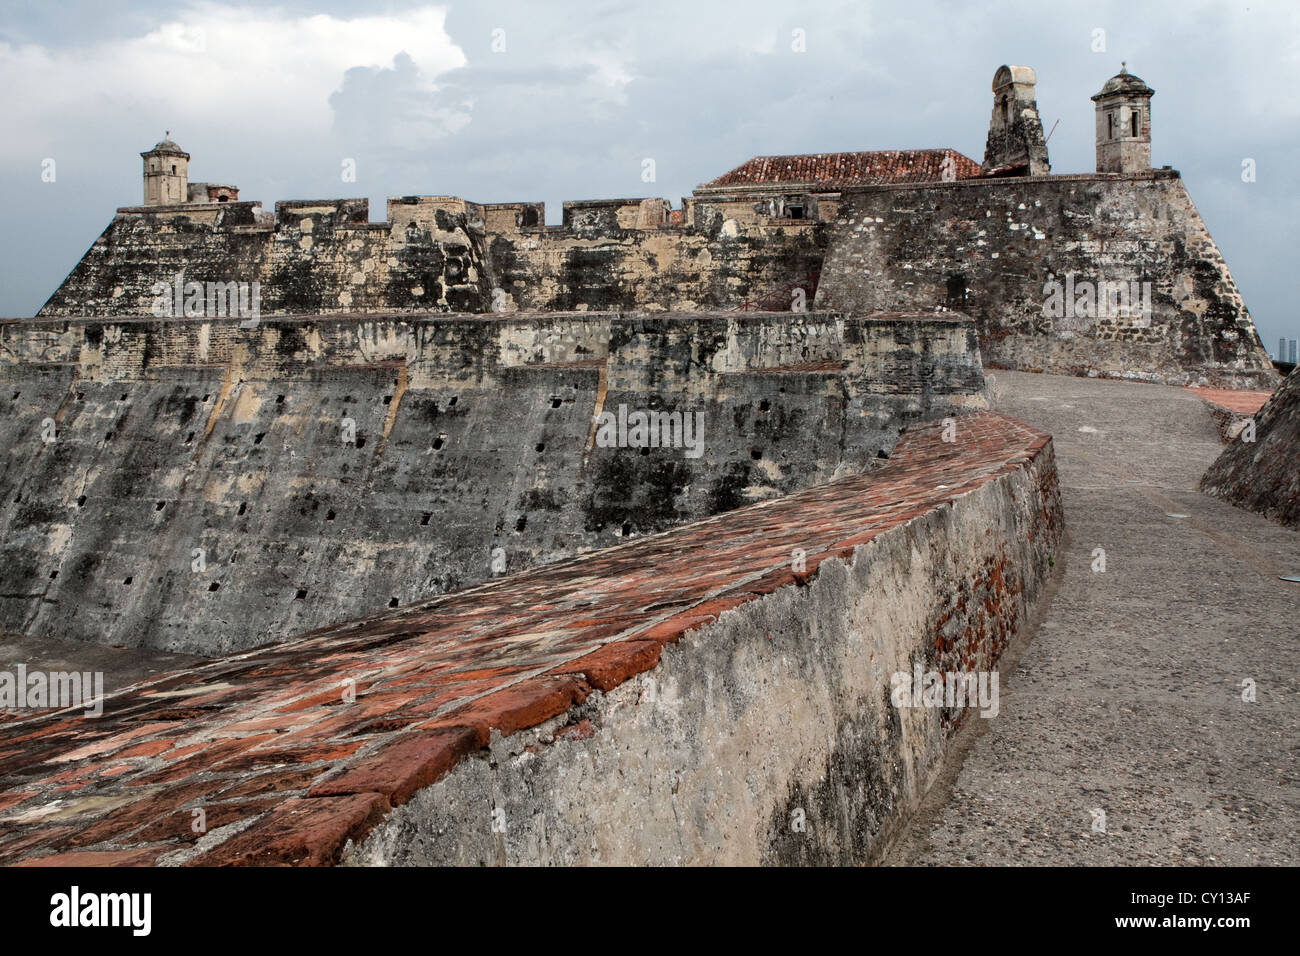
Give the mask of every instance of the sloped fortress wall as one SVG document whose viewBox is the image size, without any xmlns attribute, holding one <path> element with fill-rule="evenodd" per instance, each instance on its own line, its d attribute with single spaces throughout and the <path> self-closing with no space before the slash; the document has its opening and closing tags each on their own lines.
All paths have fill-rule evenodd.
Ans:
<svg viewBox="0 0 1300 956">
<path fill-rule="evenodd" d="M 1241 388 L 1270 388 L 1277 378 L 1230 273 L 1176 172 L 1161 170 L 1143 174 L 958 181 L 919 188 L 903 186 L 869 187 L 844 194 L 816 298 L 818 308 L 852 311 L 949 308 L 968 313 L 977 321 L 985 364 L 994 367 L 1183 384 L 1205 384 Z M 1128 298 L 1107 295 L 1104 283 L 1118 283 Z"/>
<path fill-rule="evenodd" d="M 619 651 L 619 641 L 553 673 L 582 673 L 605 690 L 553 720 L 510 736 L 493 735 L 488 748 L 459 762 L 446 777 L 416 794 L 342 858 L 352 865 L 571 865 L 585 863 L 680 865 L 858 865 L 876 862 L 934 779 L 956 726 L 979 717 L 980 707 L 900 706 L 895 674 L 916 682 L 918 672 L 992 672 L 1042 595 L 1063 531 L 1051 440 L 1005 418 L 983 415 L 958 419 L 956 442 L 946 442 L 937 423 L 906 435 L 897 461 L 874 475 L 817 488 L 761 509 L 736 512 L 715 529 L 684 527 L 674 535 L 698 544 L 657 569 L 660 582 L 703 566 L 725 568 L 741 536 L 771 525 L 778 540 L 754 548 L 750 583 L 710 603 L 716 617 L 665 646 L 652 671 Z M 791 541 L 816 542 L 834 511 L 869 510 L 874 502 L 894 515 L 825 554 L 808 576 L 769 574 L 763 560 Z M 316 790 L 322 794 L 358 794 L 401 775 L 397 765 L 381 772 L 372 763 Z M 645 637 L 673 635 L 671 627 L 657 627 Z M 247 837 L 240 851 L 257 853 Z M 789 505 L 791 521 L 776 520 Z"/>
<path fill-rule="evenodd" d="M 7 407 L 0 430 L 8 454 L 0 461 L 0 628 L 14 633 L 211 654 L 257 646 L 324 624 L 468 585 L 871 468 L 887 456 L 904 425 L 982 401 L 983 380 L 974 329 L 968 318 L 942 317 L 737 314 L 639 315 L 573 314 L 273 319 L 247 329 L 239 321 L 29 320 L 0 323 L 0 378 Z M 683 424 L 659 441 L 632 433 L 633 414 L 679 413 Z"/>
<path fill-rule="evenodd" d="M 0 862 L 87 865 L 326 865 L 332 863 L 862 863 L 876 860 L 941 766 L 957 726 L 1005 711 L 992 673 L 1040 600 L 1063 534 L 1051 439 L 1008 419 L 985 412 L 909 429 L 884 467 L 599 551 L 304 635 L 294 641 L 151 677 L 106 699 L 96 720 L 66 710 L 15 718 L 0 763 Z M 899 694 L 910 682 L 937 688 L 942 673 L 954 696 Z M 981 672 L 973 698 L 955 696 L 958 671 Z M 207 830 L 191 825 L 201 809 Z"/>
<path fill-rule="evenodd" d="M 1204 492 L 1266 516 L 1285 525 L 1300 526 L 1300 368 L 1291 372 L 1254 418 L 1254 441 L 1245 440 L 1251 435 L 1248 431 L 1240 431 L 1231 444 L 1206 472 L 1200 485 Z"/>
</svg>

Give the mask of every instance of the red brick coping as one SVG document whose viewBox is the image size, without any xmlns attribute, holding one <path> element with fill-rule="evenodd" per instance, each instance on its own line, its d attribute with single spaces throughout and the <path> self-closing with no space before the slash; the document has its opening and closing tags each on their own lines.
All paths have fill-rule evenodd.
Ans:
<svg viewBox="0 0 1300 956">
<path fill-rule="evenodd" d="M 568 713 L 571 706 L 656 666 L 663 646 L 729 610 L 786 586 L 806 584 L 828 558 L 849 559 L 857 545 L 1032 462 L 1051 438 L 998 414 L 980 413 L 961 417 L 954 442 L 941 441 L 941 424 L 930 424 L 906 433 L 884 467 L 611 548 L 305 635 L 288 643 L 223 658 L 135 685 L 109 698 L 98 720 L 67 710 L 0 723 L 0 862 L 42 865 L 148 865 L 177 850 L 194 848 L 191 865 L 336 863 L 348 839 L 360 840 L 385 814 L 489 742 L 490 728 L 508 734 Z M 793 550 L 806 550 L 806 572 L 792 571 Z M 581 721 L 559 732 L 591 733 Z M 207 835 L 196 831 L 201 809 Z"/>
<path fill-rule="evenodd" d="M 1239 390 L 1203 387 L 1187 387 L 1186 390 L 1198 396 L 1208 403 L 1241 416 L 1252 416 L 1260 410 L 1272 393 L 1265 390 Z"/>
</svg>

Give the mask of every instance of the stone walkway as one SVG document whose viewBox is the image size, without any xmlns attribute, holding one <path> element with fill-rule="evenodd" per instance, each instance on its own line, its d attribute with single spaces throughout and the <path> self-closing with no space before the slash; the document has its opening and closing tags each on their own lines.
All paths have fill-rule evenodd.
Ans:
<svg viewBox="0 0 1300 956">
<path fill-rule="evenodd" d="M 955 778 L 932 789 L 925 811 L 894 848 L 890 863 L 1012 865 L 1295 864 L 1300 861 L 1300 810 L 1295 789 L 1300 722 L 1300 584 L 1281 582 L 1279 574 L 1300 574 L 1300 534 L 1198 493 L 1199 476 L 1222 450 L 1210 414 L 1196 394 L 1179 388 L 996 371 L 994 408 L 1053 434 L 1069 536 L 1058 590 L 1018 663 L 1003 673 L 1000 716 L 967 729 L 970 750 Z M 1243 680 L 1255 681 L 1256 702 L 1243 702 Z M 1105 551 L 1105 572 L 1093 571 L 1097 548 Z M 1095 810 L 1104 811 L 1105 833 L 1094 832 Z"/>
</svg>

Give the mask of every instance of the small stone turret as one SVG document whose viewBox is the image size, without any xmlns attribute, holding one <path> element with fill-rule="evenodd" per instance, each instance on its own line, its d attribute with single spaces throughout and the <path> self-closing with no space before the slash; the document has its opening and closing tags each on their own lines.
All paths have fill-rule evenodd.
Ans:
<svg viewBox="0 0 1300 956">
<path fill-rule="evenodd" d="M 1150 168 L 1150 98 L 1155 92 L 1138 77 L 1127 72 L 1126 65 L 1122 63 L 1120 73 L 1109 79 L 1098 94 L 1094 95 L 1096 126 L 1096 172 L 1117 173 L 1133 173 L 1144 172 Z"/>
<path fill-rule="evenodd" d="M 164 139 L 156 144 L 154 148 L 140 154 L 143 160 L 144 197 L 143 204 L 147 206 L 185 203 L 189 202 L 188 177 L 188 162 L 191 156 L 171 140 L 167 130 Z"/>
<path fill-rule="evenodd" d="M 983 165 L 986 172 L 996 170 L 1014 174 L 1022 167 L 1021 175 L 1046 175 L 1051 172 L 1047 149 L 1034 95 L 1036 79 L 1034 71 L 1030 67 L 1002 65 L 996 72 L 992 84 L 994 100 Z"/>
</svg>

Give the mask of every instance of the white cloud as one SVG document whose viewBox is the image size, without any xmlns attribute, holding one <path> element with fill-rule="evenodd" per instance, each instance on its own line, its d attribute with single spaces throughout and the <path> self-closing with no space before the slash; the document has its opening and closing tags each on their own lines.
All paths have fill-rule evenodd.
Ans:
<svg viewBox="0 0 1300 956">
<path fill-rule="evenodd" d="M 271 9 L 252 10 L 202 2 L 169 15 L 174 18 L 143 35 L 77 48 L 52 49 L 36 44 L 0 44 L 0 87 L 22 93 L 8 100 L 9 125 L 0 156 L 28 155 L 33 144 L 45 142 L 83 120 L 91 128 L 100 127 L 103 114 L 164 116 L 176 131 L 186 121 L 205 126 L 217 118 L 236 124 L 250 142 L 273 126 L 277 132 L 303 136 L 325 133 L 331 125 L 330 94 L 340 88 L 345 71 L 353 67 L 389 68 L 398 54 L 405 53 L 429 87 L 440 73 L 465 65 L 466 57 L 445 31 L 445 10 L 429 6 L 391 14 L 346 18 L 327 15 L 295 16 Z"/>
</svg>

